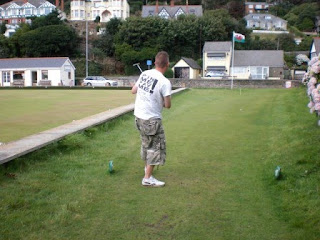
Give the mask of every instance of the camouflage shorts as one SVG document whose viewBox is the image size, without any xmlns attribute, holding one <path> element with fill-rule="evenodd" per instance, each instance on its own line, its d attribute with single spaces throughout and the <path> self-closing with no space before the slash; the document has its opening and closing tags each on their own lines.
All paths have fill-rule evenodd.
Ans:
<svg viewBox="0 0 320 240">
<path fill-rule="evenodd" d="M 140 133 L 142 145 L 141 143 L 141 156 L 142 160 L 144 160 L 147 165 L 164 165 L 166 157 L 166 144 L 164 131 L 161 119 L 155 119 L 143 120 L 136 117 L 136 126 Z"/>
</svg>

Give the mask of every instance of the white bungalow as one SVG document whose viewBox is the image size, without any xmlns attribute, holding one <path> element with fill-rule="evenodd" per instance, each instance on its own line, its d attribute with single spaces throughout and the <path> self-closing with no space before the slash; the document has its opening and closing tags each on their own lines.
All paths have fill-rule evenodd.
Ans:
<svg viewBox="0 0 320 240">
<path fill-rule="evenodd" d="M 65 57 L 49 57 L 47 58 L 14 58 L 0 59 L 0 86 L 6 87 L 9 86 L 23 86 L 27 87 L 32 86 L 40 86 L 44 85 L 49 86 L 75 86 L 75 68 L 69 58 Z"/>
</svg>

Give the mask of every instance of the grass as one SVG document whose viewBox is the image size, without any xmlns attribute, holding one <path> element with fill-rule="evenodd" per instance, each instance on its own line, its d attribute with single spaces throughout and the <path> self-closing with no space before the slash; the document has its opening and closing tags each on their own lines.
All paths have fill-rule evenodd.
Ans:
<svg viewBox="0 0 320 240">
<path fill-rule="evenodd" d="M 164 123 L 168 145 L 166 165 L 155 171 L 155 176 L 167 182 L 165 188 L 153 189 L 141 187 L 143 164 L 139 158 L 140 137 L 134 127 L 133 115 L 129 114 L 102 126 L 69 137 L 64 140 L 2 166 L 0 170 L 0 221 L 4 223 L 0 229 L 1 239 L 204 239 L 318 239 L 320 235 L 319 160 L 319 129 L 316 118 L 308 113 L 306 106 L 307 100 L 304 88 L 292 89 L 242 89 L 241 96 L 238 90 L 210 89 L 196 89 L 174 96 L 172 109 L 164 111 Z M 282 166 L 283 178 L 277 181 L 273 178 L 276 165 Z M 109 175 L 108 164 L 111 159 L 114 163 L 115 173 Z"/>
<path fill-rule="evenodd" d="M 129 91 L 107 90 L 76 90 L 72 89 L 68 90 L 47 89 L 37 90 L 19 90 L 1 90 L 0 95 L 0 142 L 7 142 L 20 139 L 21 138 L 33 134 L 76 120 L 114 108 L 134 102 L 134 96 Z"/>
</svg>

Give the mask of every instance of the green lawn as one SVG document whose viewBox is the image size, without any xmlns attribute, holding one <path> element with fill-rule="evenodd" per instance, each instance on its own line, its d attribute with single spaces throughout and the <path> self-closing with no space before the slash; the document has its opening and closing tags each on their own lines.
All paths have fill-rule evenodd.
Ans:
<svg viewBox="0 0 320 240">
<path fill-rule="evenodd" d="M 60 90 L 54 89 L 50 90 L 46 89 L 36 90 L 19 90 L 1 90 L 0 93 L 0 142 L 7 142 L 19 139 L 26 136 L 33 134 L 76 120 L 117 107 L 132 103 L 135 97 L 126 90 L 94 90 L 90 89 L 86 90 Z"/>
<path fill-rule="evenodd" d="M 0 168 L 0 220 L 3 224 L 0 229 L 0 239 L 188 239 L 229 239 L 260 239 L 320 239 L 320 206 L 319 185 L 320 179 L 319 140 L 319 129 L 316 116 L 310 115 L 306 106 L 308 100 L 303 88 L 293 89 L 242 89 L 241 93 L 237 90 L 211 89 L 193 89 L 173 97 L 173 108 L 164 112 L 164 123 L 168 144 L 166 165 L 155 171 L 155 176 L 167 183 L 164 188 L 142 188 L 143 164 L 139 157 L 140 138 L 135 128 L 133 114 L 128 114 L 115 121 L 67 138 L 60 142 L 16 160 Z M 282 166 L 283 176 L 281 180 L 274 180 L 274 171 L 277 165 Z M 108 174 L 108 163 L 110 159 L 114 161 L 115 173 Z"/>
</svg>

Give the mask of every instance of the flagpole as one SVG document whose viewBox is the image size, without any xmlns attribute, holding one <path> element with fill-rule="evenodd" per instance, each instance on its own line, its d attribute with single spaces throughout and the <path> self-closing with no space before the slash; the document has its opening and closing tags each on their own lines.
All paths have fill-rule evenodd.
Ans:
<svg viewBox="0 0 320 240">
<path fill-rule="evenodd" d="M 234 73 L 234 68 L 233 70 L 234 66 L 234 44 L 235 46 L 234 39 L 234 33 L 235 33 L 233 30 L 232 37 L 232 65 L 231 72 L 232 76 L 231 81 L 231 89 L 233 89 L 233 85 Z"/>
</svg>

